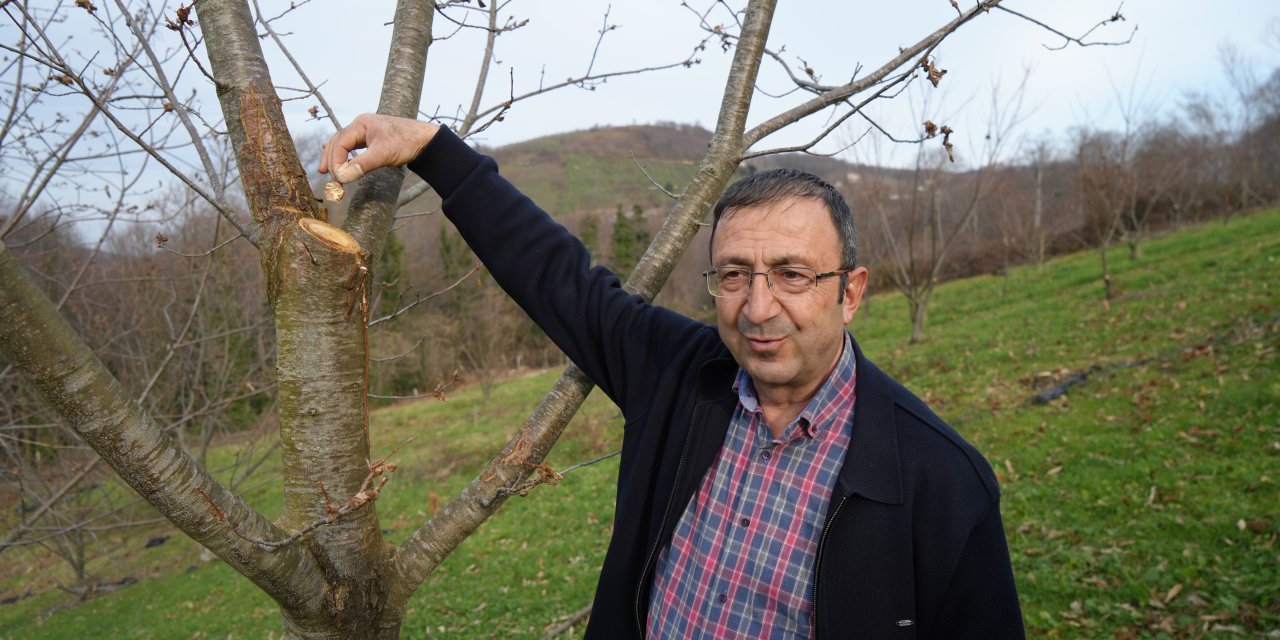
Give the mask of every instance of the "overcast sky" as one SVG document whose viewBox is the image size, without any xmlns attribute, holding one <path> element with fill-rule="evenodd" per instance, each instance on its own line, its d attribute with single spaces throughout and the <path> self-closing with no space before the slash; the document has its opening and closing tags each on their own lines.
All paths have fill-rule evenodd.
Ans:
<svg viewBox="0 0 1280 640">
<path fill-rule="evenodd" d="M 1223 46 L 1235 47 L 1245 68 L 1264 78 L 1280 65 L 1280 3 L 1275 0 L 1127 0 L 1006 0 L 1005 5 L 1070 35 L 1080 35 L 1119 12 L 1125 18 L 1097 28 L 1087 39 L 1100 43 L 1130 42 L 1120 46 L 1063 46 L 1063 40 L 1046 29 L 998 10 L 978 17 L 936 49 L 936 66 L 948 71 L 937 91 L 923 81 L 892 101 L 880 101 L 866 111 L 897 138 L 919 137 L 924 119 L 953 127 L 958 168 L 979 160 L 992 110 L 992 86 L 1002 87 L 996 103 L 1007 104 L 1013 88 L 1026 76 L 1019 127 L 1005 140 L 1004 158 L 1015 158 L 1027 140 L 1064 136 L 1072 127 L 1120 128 L 1119 99 L 1132 100 L 1143 117 L 1176 110 L 1188 91 L 1228 95 L 1220 53 Z M 572 87 L 517 103 L 504 120 L 474 139 L 491 147 L 594 126 L 676 122 L 713 128 L 732 55 L 713 38 L 702 51 L 693 48 L 708 37 L 693 11 L 672 0 L 505 0 L 504 11 L 526 25 L 502 36 L 482 104 L 497 105 L 514 89 L 517 95 L 585 73 L 604 24 L 614 26 L 600 44 L 592 70 L 603 73 L 678 63 L 694 56 L 700 64 L 639 75 L 614 78 L 590 91 Z M 859 0 L 780 0 L 768 46 L 797 71 L 806 63 L 824 84 L 840 84 L 877 67 L 957 15 L 948 0 L 863 1 Z M 359 113 L 376 109 L 394 11 L 393 0 L 309 0 L 291 12 L 282 0 L 257 0 L 266 15 L 285 14 L 273 25 L 345 124 Z M 481 57 L 483 33 L 436 18 L 436 42 L 430 50 L 422 111 L 453 116 L 470 102 Z M 101 192 L 141 172 L 144 199 L 174 183 L 172 176 L 137 153 L 106 158 L 82 173 L 71 172 L 51 184 L 48 196 L 62 206 L 99 204 Z M 114 45 L 93 30 L 94 17 L 64 0 L 48 27 L 58 43 L 99 80 Z M 212 127 L 223 128 L 211 83 L 188 66 L 177 33 L 161 28 L 151 42 L 158 51 L 176 53 L 168 62 L 170 78 L 185 64 L 177 95 L 195 95 L 194 105 Z M 869 124 L 852 119 L 817 150 L 833 153 L 857 139 L 861 142 L 841 154 L 845 160 L 905 165 L 917 147 L 877 143 L 861 136 Z M 766 57 L 749 119 L 749 127 L 804 100 L 808 94 L 781 95 L 794 88 L 778 63 Z M 334 132 L 328 120 L 312 120 L 307 112 L 318 100 L 281 88 L 293 135 L 317 140 Z M 755 150 L 803 144 L 829 123 L 829 114 L 820 114 L 763 140 Z M 37 113 L 45 119 L 83 112 L 89 104 L 73 91 L 52 92 Z M 279 87 L 305 86 L 269 39 L 261 40 Z M 172 160 L 202 182 L 193 152 L 181 146 L 171 149 Z M 711 7 L 710 24 L 731 24 L 732 16 L 714 0 L 686 0 L 694 7 Z M 452 7 L 449 14 L 478 25 L 477 0 Z M 19 170 L 0 177 L 4 189 L 21 189 L 30 175 Z M 93 141 L 96 145 L 132 147 L 112 130 Z M 175 7 L 169 0 L 152 0 L 171 18 Z M 317 151 L 304 151 L 303 163 L 315 169 Z M 116 12 L 114 5 L 98 2 L 101 15 Z M 123 111 L 123 116 L 146 119 L 147 111 Z M 104 151 L 91 145 L 82 153 Z"/>
<path fill-rule="evenodd" d="M 938 67 L 948 70 L 940 91 L 918 90 L 877 108 L 875 116 L 901 136 L 910 136 L 923 115 L 956 128 L 961 150 L 974 146 L 990 117 L 993 85 L 1007 92 L 1029 72 L 1020 135 L 1061 134 L 1074 125 L 1121 126 L 1116 95 L 1135 98 L 1145 112 L 1175 108 L 1187 90 L 1226 92 L 1219 50 L 1226 44 L 1236 47 L 1261 76 L 1271 73 L 1280 50 L 1280 4 L 1270 0 L 1129 0 L 1123 4 L 1109 0 L 1010 0 L 1004 4 L 1071 35 L 1079 35 L 1119 11 L 1125 19 L 1098 29 L 1088 39 L 1099 42 L 1132 41 L 1122 46 L 1068 47 L 1052 52 L 1064 42 L 1050 32 L 1002 12 L 981 16 L 937 49 Z M 617 26 L 602 42 L 594 68 L 598 73 L 684 61 L 704 35 L 693 12 L 672 0 L 620 0 L 609 4 L 585 0 L 514 0 L 507 11 L 529 24 L 498 39 L 497 59 L 483 103 L 489 106 L 507 97 L 513 82 L 517 94 L 585 72 L 608 9 L 608 24 Z M 482 143 L 497 145 L 598 125 L 621 125 L 670 121 L 713 127 L 731 55 L 712 41 L 693 67 L 613 79 L 593 91 L 570 88 L 517 104 L 504 121 L 479 136 Z M 892 2 L 786 0 L 780 1 L 768 45 L 794 66 L 805 60 L 825 83 L 840 84 L 860 69 L 865 74 L 956 15 L 947 0 L 919 0 Z M 315 0 L 277 22 L 279 30 L 293 33 L 288 43 L 314 80 L 325 82 L 324 93 L 343 122 L 376 106 L 394 3 L 348 0 Z M 453 114 L 470 100 L 480 56 L 479 31 L 465 30 L 432 46 L 423 111 Z M 804 99 L 798 94 L 774 100 L 758 92 L 750 120 L 755 123 Z M 325 124 L 306 122 L 305 111 L 314 101 L 286 102 L 295 131 L 326 132 Z M 785 92 L 789 86 L 776 63 L 766 60 L 760 85 L 767 93 Z M 825 123 L 820 115 L 809 125 L 765 141 L 769 147 L 804 141 Z M 859 135 L 866 125 L 850 125 L 825 148 L 830 151 Z M 275 64 L 277 84 L 295 84 L 281 64 Z M 437 37 L 454 31 L 453 25 L 437 19 Z M 727 13 L 712 13 L 712 23 L 724 23 Z"/>
</svg>

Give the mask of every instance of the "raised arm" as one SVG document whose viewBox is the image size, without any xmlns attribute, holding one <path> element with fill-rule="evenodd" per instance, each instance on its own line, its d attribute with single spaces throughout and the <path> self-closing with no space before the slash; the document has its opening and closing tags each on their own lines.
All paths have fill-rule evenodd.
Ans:
<svg viewBox="0 0 1280 640">
<path fill-rule="evenodd" d="M 645 393 L 676 359 L 704 348 L 715 349 L 719 343 L 713 328 L 647 302 L 623 289 L 618 277 L 602 266 L 591 267 L 589 253 L 580 241 L 499 175 L 493 159 L 477 154 L 451 132 L 423 123 L 384 116 L 363 115 L 326 145 L 321 171 L 332 170 L 346 182 L 375 169 L 403 162 L 433 186 L 442 199 L 444 212 L 503 289 L 525 310 L 531 318 L 626 413 L 647 408 Z M 362 147 L 368 150 L 348 162 L 347 154 Z M 650 384 L 632 384 L 643 378 Z"/>
</svg>

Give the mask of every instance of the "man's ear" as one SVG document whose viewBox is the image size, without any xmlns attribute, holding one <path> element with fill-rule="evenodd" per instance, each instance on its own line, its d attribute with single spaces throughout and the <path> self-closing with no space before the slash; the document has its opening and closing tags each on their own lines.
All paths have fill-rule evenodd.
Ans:
<svg viewBox="0 0 1280 640">
<path fill-rule="evenodd" d="M 869 277 L 869 271 L 864 267 L 859 267 L 848 273 L 844 293 L 844 299 L 842 305 L 843 321 L 846 325 L 851 321 L 860 305 Z"/>
</svg>

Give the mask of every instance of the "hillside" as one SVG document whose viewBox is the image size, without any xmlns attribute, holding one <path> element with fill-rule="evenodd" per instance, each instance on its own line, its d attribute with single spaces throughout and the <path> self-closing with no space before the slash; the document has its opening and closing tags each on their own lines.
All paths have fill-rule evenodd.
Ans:
<svg viewBox="0 0 1280 640">
<path fill-rule="evenodd" d="M 711 139 L 711 132 L 696 125 L 666 124 L 595 128 L 545 137 L 485 151 L 497 159 L 505 175 L 519 188 L 549 211 L 558 216 L 585 213 L 612 213 L 618 204 L 629 210 L 633 204 L 646 209 L 667 207 L 671 201 L 644 176 L 637 164 L 665 189 L 676 193 L 690 180 Z M 863 169 L 837 159 L 793 153 L 756 159 L 742 166 L 740 173 L 782 166 L 794 167 L 812 172 L 837 185 L 844 182 L 847 175 Z"/>
</svg>

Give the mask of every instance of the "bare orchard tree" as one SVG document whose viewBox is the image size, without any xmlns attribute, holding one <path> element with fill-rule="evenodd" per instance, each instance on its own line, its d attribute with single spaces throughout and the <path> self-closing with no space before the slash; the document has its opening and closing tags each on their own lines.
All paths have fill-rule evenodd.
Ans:
<svg viewBox="0 0 1280 640">
<path fill-rule="evenodd" d="M 277 42 L 269 19 L 242 0 L 204 0 L 162 18 L 152 8 L 115 1 L 60 7 L 55 13 L 81 11 L 116 35 L 111 61 L 73 53 L 51 30 L 54 16 L 25 1 L 6 2 L 4 12 L 33 45 L 21 55 L 40 78 L 51 77 L 139 151 L 170 170 L 256 247 L 275 331 L 277 401 L 284 493 L 283 515 L 270 521 L 228 486 L 212 477 L 107 368 L 7 248 L 0 249 L 0 354 L 18 370 L 60 418 L 158 512 L 272 597 L 279 606 L 286 638 L 397 638 L 409 597 L 451 551 L 527 483 L 591 387 L 581 373 L 571 367 L 508 444 L 466 488 L 398 547 L 383 539 L 375 504 L 395 466 L 387 452 L 372 452 L 368 435 L 368 356 L 366 344 L 371 279 L 399 204 L 419 194 L 400 194 L 404 169 L 383 169 L 366 176 L 355 188 L 343 225 L 331 225 L 314 197 L 284 121 L 279 94 L 262 53 L 262 42 Z M 808 150 L 869 103 L 920 77 L 939 80 L 932 52 L 949 34 L 1000 6 L 999 0 L 984 0 L 947 21 L 870 71 L 847 70 L 848 83 L 828 85 L 766 46 L 776 0 L 751 0 L 738 12 L 717 1 L 695 14 L 713 41 L 734 53 L 713 138 L 692 182 L 675 199 L 669 217 L 625 285 L 648 300 L 656 294 L 741 160 L 785 149 L 759 147 L 769 135 L 822 113 L 830 124 L 807 143 L 788 149 Z M 497 18 L 505 2 L 479 7 L 450 2 L 437 5 L 401 0 L 396 8 L 379 112 L 408 117 L 418 115 L 433 25 L 440 17 L 467 28 L 452 12 L 483 12 L 488 44 L 481 55 L 482 79 L 490 67 L 496 36 L 521 24 Z M 137 64 L 154 85 L 129 97 L 151 117 L 182 132 L 199 169 L 188 173 L 171 151 L 149 139 L 151 124 L 139 122 L 102 91 L 123 68 Z M 795 91 L 789 105 L 745 127 L 764 57 L 785 67 Z M 471 105 L 452 121 L 464 135 L 498 121 L 523 95 L 507 95 L 485 109 L 482 80 Z M 177 90 L 206 74 L 215 81 L 223 119 L 199 113 Z M 241 207 L 228 195 L 230 172 L 207 141 L 209 130 L 227 133 L 245 203 Z M 173 34 L 191 54 L 167 58 L 150 47 L 157 33 Z M 302 71 L 305 95 L 317 95 Z M 561 86 L 591 82 L 584 76 Z"/>
<path fill-rule="evenodd" d="M 257 284 L 234 264 L 235 247 L 206 262 L 182 256 L 177 252 L 203 253 L 206 239 L 228 240 L 230 226 L 189 190 L 158 187 L 148 170 L 156 158 L 131 150 L 130 134 L 160 154 L 182 144 L 183 126 L 168 99 L 139 98 L 155 86 L 135 61 L 147 59 L 144 41 L 156 35 L 157 23 L 143 20 L 133 26 L 138 37 L 122 37 L 68 74 L 48 65 L 50 47 L 40 34 L 70 26 L 108 38 L 114 28 L 127 32 L 121 21 L 102 12 L 35 4 L 3 7 L 13 25 L 6 29 L 0 81 L 7 89 L 0 117 L 0 203 L 0 238 L 62 314 L 94 348 L 95 355 L 126 383 L 132 397 L 203 464 L 206 446 L 229 422 L 269 404 L 266 364 L 273 350 L 264 324 L 261 300 L 234 293 Z M 107 589 L 90 568 L 99 539 L 113 531 L 157 521 L 158 515 L 138 499 L 124 495 L 97 454 L 41 400 L 8 359 L 0 358 L 0 459 L 17 513 L 0 541 L 0 552 L 21 548 L 47 550 L 63 560 L 72 571 L 58 586 L 84 597 Z M 138 249 L 151 244 L 147 227 L 168 220 L 186 221 L 165 254 L 144 257 Z M 130 133 L 114 128 L 97 104 L 110 105 L 136 123 Z M 226 170 L 215 149 L 209 166 Z"/>
<path fill-rule="evenodd" d="M 1098 248 L 1101 262 L 1101 275 L 1104 286 L 1104 302 L 1109 305 L 1115 294 L 1111 276 L 1108 252 L 1120 228 L 1124 213 L 1128 209 L 1127 198 L 1131 191 L 1131 178 L 1125 173 L 1119 157 L 1123 154 L 1123 143 L 1110 133 L 1082 130 L 1077 132 L 1075 144 L 1077 175 L 1076 191 L 1079 199 L 1085 241 Z"/>
<path fill-rule="evenodd" d="M 1003 152 L 1014 130 L 1024 117 L 1021 105 L 1025 76 L 1022 85 L 1003 103 L 999 102 L 999 88 L 993 89 L 991 118 L 980 149 L 965 172 L 948 170 L 955 159 L 952 128 L 926 118 L 923 122 L 923 136 L 918 138 L 913 168 L 907 181 L 878 174 L 871 182 L 871 200 L 877 214 L 884 250 L 884 265 L 894 286 L 906 296 L 911 324 L 910 342 L 915 343 L 924 339 L 927 313 L 932 294 L 960 239 L 969 229 L 988 197 L 1007 174 L 1000 165 Z M 941 148 L 918 144 L 940 136 Z"/>
</svg>

